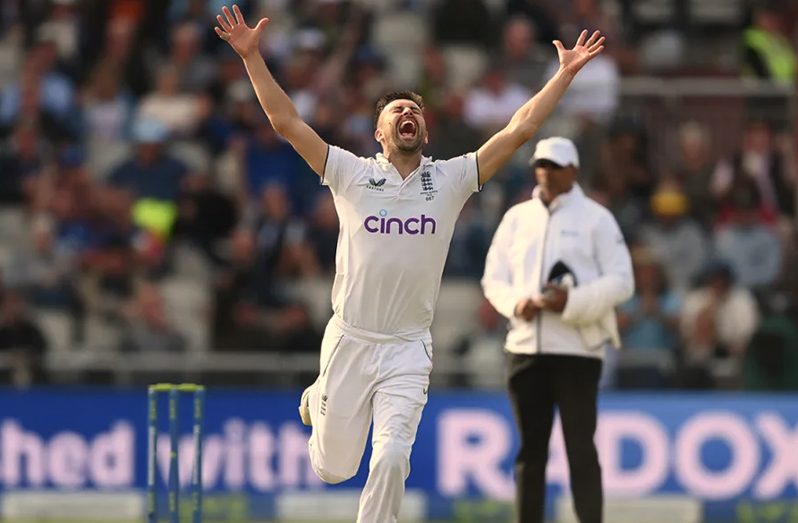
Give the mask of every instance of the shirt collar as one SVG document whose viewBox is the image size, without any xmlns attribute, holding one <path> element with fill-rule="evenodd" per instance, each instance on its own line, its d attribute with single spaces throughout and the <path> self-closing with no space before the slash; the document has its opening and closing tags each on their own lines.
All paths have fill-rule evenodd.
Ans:
<svg viewBox="0 0 798 523">
<path fill-rule="evenodd" d="M 376 163 L 384 170 L 393 166 L 389 160 L 380 152 L 375 154 Z M 422 156 L 420 164 L 420 168 L 432 162 L 432 157 Z"/>
<path fill-rule="evenodd" d="M 580 198 L 584 197 L 584 193 L 581 187 L 578 183 L 575 182 L 571 190 L 565 193 L 559 195 L 553 200 L 549 206 L 549 210 L 552 212 Z M 540 187 L 536 186 L 533 190 L 532 195 L 532 199 L 539 199 L 542 205 L 544 203 L 540 199 Z"/>
</svg>

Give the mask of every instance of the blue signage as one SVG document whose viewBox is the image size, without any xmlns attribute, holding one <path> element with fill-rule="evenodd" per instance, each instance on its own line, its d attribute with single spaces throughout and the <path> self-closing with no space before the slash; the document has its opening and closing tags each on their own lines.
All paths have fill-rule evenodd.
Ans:
<svg viewBox="0 0 798 523">
<path fill-rule="evenodd" d="M 785 521 L 798 511 L 798 397 L 769 395 L 685 394 L 630 395 L 611 394 L 601 397 L 597 439 L 607 497 L 643 498 L 673 493 L 702 501 L 706 521 Z M 23 489 L 144 489 L 146 466 L 146 391 L 121 391 L 114 389 L 36 389 L 29 391 L 0 390 L 0 492 Z M 276 500 L 282 493 L 359 488 L 366 482 L 368 452 L 355 479 L 333 488 L 322 483 L 309 468 L 306 444 L 309 431 L 296 416 L 299 393 L 209 390 L 206 398 L 203 482 L 209 494 L 240 495 L 252 500 L 253 517 L 272 517 Z M 425 493 L 430 518 L 453 518 L 462 504 L 509 506 L 514 492 L 512 469 L 518 441 L 509 406 L 504 393 L 431 392 L 412 457 L 408 489 Z M 568 492 L 568 466 L 558 422 L 552 438 L 547 478 L 551 499 Z M 179 447 L 180 480 L 187 487 L 192 471 L 191 405 L 188 397 L 181 405 L 183 435 Z M 160 409 L 159 471 L 162 482 L 167 477 L 169 444 L 165 400 Z"/>
</svg>

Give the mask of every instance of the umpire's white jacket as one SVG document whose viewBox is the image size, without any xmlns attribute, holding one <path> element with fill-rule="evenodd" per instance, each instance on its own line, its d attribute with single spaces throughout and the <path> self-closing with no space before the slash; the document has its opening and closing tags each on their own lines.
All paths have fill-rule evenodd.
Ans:
<svg viewBox="0 0 798 523">
<path fill-rule="evenodd" d="M 511 320 L 505 346 L 508 351 L 515 353 L 543 353 L 602 357 L 604 343 L 609 342 L 617 348 L 620 342 L 614 308 L 631 297 L 635 288 L 629 252 L 616 221 L 608 210 L 585 196 L 581 188 L 575 184 L 571 191 L 557 197 L 547 209 L 535 190 L 531 199 L 509 209 L 496 231 L 487 258 L 482 284 L 486 297 L 501 314 Z M 573 274 L 574 287 L 569 290 L 566 306 L 562 313 L 542 312 L 530 322 L 514 316 L 515 305 L 523 298 L 539 296 L 557 262 L 568 267 Z"/>
</svg>

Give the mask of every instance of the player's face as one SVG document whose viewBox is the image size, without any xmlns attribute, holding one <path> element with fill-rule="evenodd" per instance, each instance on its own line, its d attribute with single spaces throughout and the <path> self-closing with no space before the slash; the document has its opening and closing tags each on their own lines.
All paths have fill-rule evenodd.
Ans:
<svg viewBox="0 0 798 523">
<path fill-rule="evenodd" d="M 415 153 L 420 151 L 422 147 L 428 140 L 426 125 L 422 110 L 414 101 L 401 99 L 392 101 L 384 108 L 379 117 L 375 137 L 378 142 L 386 148 L 400 151 L 406 153 Z"/>
<path fill-rule="evenodd" d="M 553 162 L 546 160 L 540 160 L 535 163 L 534 171 L 536 178 L 544 199 L 550 200 L 561 194 L 568 192 L 572 187 L 575 179 L 576 169 L 571 166 L 561 166 Z"/>
</svg>

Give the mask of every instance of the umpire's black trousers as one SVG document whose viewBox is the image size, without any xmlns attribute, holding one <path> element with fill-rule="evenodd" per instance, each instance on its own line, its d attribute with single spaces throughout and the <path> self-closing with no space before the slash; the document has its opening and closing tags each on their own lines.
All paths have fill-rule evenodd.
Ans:
<svg viewBox="0 0 798 523">
<path fill-rule="evenodd" d="M 581 523 L 600 523 L 602 519 L 603 499 L 600 464 L 593 439 L 596 427 L 598 386 L 602 363 L 598 358 L 557 355 L 529 355 L 509 354 L 508 388 L 511 401 L 520 434 L 521 446 L 516 460 L 515 473 L 517 486 L 516 497 L 517 523 L 540 523 L 544 522 L 545 476 L 551 430 L 556 406 L 559 410 L 569 466 L 570 479 L 576 514 Z"/>
</svg>

